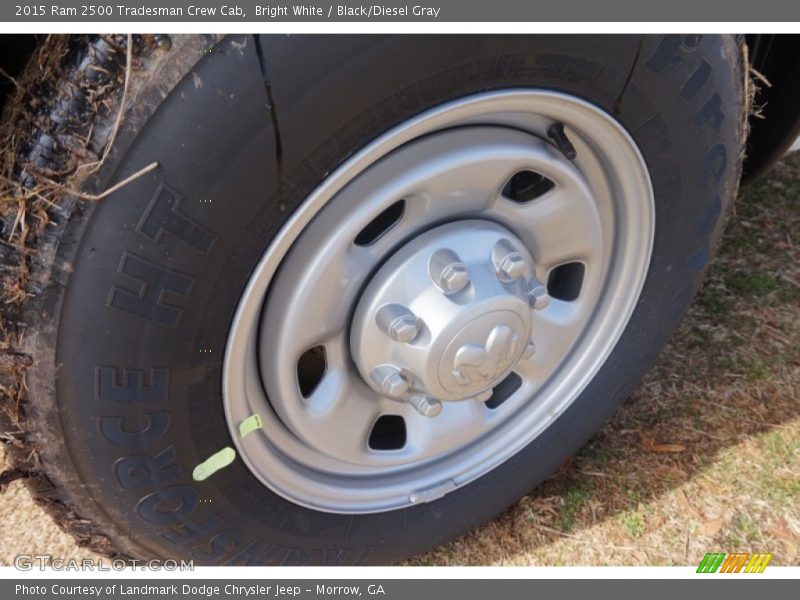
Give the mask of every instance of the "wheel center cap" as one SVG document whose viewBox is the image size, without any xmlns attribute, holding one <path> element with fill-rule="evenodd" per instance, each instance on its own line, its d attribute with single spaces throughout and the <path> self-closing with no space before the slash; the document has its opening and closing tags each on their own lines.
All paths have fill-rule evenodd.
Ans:
<svg viewBox="0 0 800 600">
<path fill-rule="evenodd" d="M 443 353 L 439 367 L 439 380 L 443 388 L 456 395 L 467 397 L 481 392 L 491 387 L 504 377 L 521 356 L 527 345 L 530 334 L 530 319 L 526 320 L 511 310 L 496 310 L 483 315 L 468 324 L 459 331 Z"/>
<path fill-rule="evenodd" d="M 471 220 L 447 224 L 419 235 L 394 254 L 377 272 L 367 286 L 356 308 L 350 338 L 353 359 L 366 383 L 383 396 L 410 403 L 427 416 L 433 416 L 441 410 L 441 402 L 489 398 L 492 388 L 504 379 L 522 357 L 533 353 L 531 307 L 540 308 L 547 302 L 546 289 L 535 277 L 533 259 L 521 241 L 506 228 L 488 221 Z"/>
</svg>

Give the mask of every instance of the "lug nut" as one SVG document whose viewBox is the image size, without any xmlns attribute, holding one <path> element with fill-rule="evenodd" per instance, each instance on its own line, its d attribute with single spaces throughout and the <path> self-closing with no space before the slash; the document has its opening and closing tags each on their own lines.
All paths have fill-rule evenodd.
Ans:
<svg viewBox="0 0 800 600">
<path fill-rule="evenodd" d="M 469 276 L 464 263 L 456 262 L 446 266 L 442 272 L 440 281 L 445 292 L 453 293 L 462 290 L 469 282 Z"/>
<path fill-rule="evenodd" d="M 421 320 L 405 307 L 397 304 L 391 304 L 382 307 L 378 312 L 376 316 L 376 321 L 380 329 L 393 340 L 402 343 L 410 343 L 418 334 L 421 328 Z"/>
<path fill-rule="evenodd" d="M 441 412 L 443 407 L 441 401 L 421 395 L 412 395 L 408 401 L 420 414 L 426 417 L 431 418 L 438 416 Z"/>
<path fill-rule="evenodd" d="M 446 294 L 451 294 L 463 290 L 470 282 L 469 275 L 465 265 L 453 251 L 448 249 L 440 249 L 433 254 L 429 262 L 429 274 L 433 282 Z"/>
<path fill-rule="evenodd" d="M 378 384 L 384 393 L 393 398 L 401 398 L 407 393 L 410 387 L 411 383 L 410 379 L 396 367 L 389 365 L 383 365 L 373 370 L 371 374 L 372 379 Z"/>
<path fill-rule="evenodd" d="M 528 293 L 528 297 L 530 305 L 537 310 L 542 310 L 550 303 L 550 297 L 547 290 L 547 287 L 536 278 L 532 278 L 529 280 Z"/>
<path fill-rule="evenodd" d="M 498 271 L 504 275 L 507 279 L 517 279 L 523 275 L 525 270 L 525 266 L 524 262 L 519 254 L 515 252 L 504 257 L 499 267 Z"/>
<path fill-rule="evenodd" d="M 494 246 L 491 257 L 492 263 L 498 278 L 505 283 L 518 279 L 524 275 L 526 268 L 525 262 L 517 249 L 507 239 L 502 239 Z"/>
</svg>

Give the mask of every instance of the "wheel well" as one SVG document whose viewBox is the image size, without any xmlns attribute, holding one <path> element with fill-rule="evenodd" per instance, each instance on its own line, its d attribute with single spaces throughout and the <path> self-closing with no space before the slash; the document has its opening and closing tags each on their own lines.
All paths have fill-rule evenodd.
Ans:
<svg viewBox="0 0 800 600">
<path fill-rule="evenodd" d="M 796 77 L 800 69 L 800 35 L 751 34 L 745 36 L 751 66 L 767 79 L 770 85 L 758 81 L 754 102 L 761 117 L 750 115 L 750 133 L 747 143 L 743 177 L 745 181 L 756 178 L 785 153 L 800 133 L 800 78 Z M 0 110 L 4 105 L 15 84 L 12 78 L 17 77 L 33 53 L 42 36 L 23 34 L 0 35 L 0 68 L 6 75 L 0 75 Z"/>
<path fill-rule="evenodd" d="M 800 134 L 800 35 L 746 35 L 750 65 L 770 83 L 755 79 L 756 91 L 752 106 L 760 116 L 756 116 L 751 108 L 750 123 L 750 133 L 747 141 L 743 180 L 749 181 L 763 173 L 768 167 L 785 153 Z"/>
</svg>

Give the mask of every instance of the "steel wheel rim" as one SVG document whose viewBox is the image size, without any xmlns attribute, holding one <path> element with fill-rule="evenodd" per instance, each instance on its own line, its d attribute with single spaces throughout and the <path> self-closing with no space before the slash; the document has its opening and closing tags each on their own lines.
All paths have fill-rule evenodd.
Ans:
<svg viewBox="0 0 800 600">
<path fill-rule="evenodd" d="M 295 504 L 334 513 L 369 513 L 390 510 L 432 500 L 466 484 L 507 460 L 538 436 L 575 400 L 607 358 L 632 314 L 647 272 L 654 233 L 653 193 L 645 163 L 633 140 L 613 118 L 585 101 L 552 91 L 511 90 L 468 97 L 427 111 L 384 134 L 325 179 L 282 228 L 260 261 L 241 299 L 228 340 L 223 371 L 223 402 L 231 434 L 241 459 L 264 485 Z M 557 261 L 542 259 L 559 238 L 536 226 L 539 221 L 559 224 L 561 203 L 582 200 L 569 216 L 581 222 L 581 238 L 593 240 L 596 257 L 572 256 L 586 263 L 578 302 L 557 300 L 532 316 L 580 312 L 572 337 L 560 335 L 551 322 L 546 346 L 559 341 L 562 353 L 547 375 L 523 373 L 521 388 L 496 409 L 491 409 L 490 424 L 460 439 L 443 433 L 476 413 L 474 401 L 447 403 L 440 416 L 427 420 L 407 405 L 385 398 L 375 401 L 376 414 L 389 409 L 420 428 L 418 416 L 429 426 L 436 422 L 436 439 L 445 441 L 428 452 L 368 450 L 360 440 L 345 454 L 333 445 L 349 418 L 331 419 L 331 411 L 304 430 L 303 414 L 310 411 L 296 384 L 296 353 L 314 337 L 288 348 L 312 329 L 309 311 L 302 298 L 336 289 L 336 272 L 320 281 L 319 265 L 331 266 L 335 247 L 344 248 L 390 201 L 405 200 L 406 213 L 372 248 L 369 261 L 352 263 L 357 273 L 338 294 L 343 326 L 341 341 L 349 338 L 355 307 L 371 277 L 394 255 L 425 231 L 446 222 L 477 220 L 499 225 L 518 237 L 537 262 L 537 277 L 546 281 Z M 555 189 L 527 204 L 507 204 L 488 212 L 450 200 L 418 205 L 409 202 L 409 172 L 431 170 L 419 156 L 461 167 L 461 182 L 480 163 L 499 163 L 488 189 L 501 190 L 510 176 L 527 166 L 555 182 Z M 374 391 L 353 363 L 349 341 L 326 345 L 327 370 L 319 394 L 347 382 L 362 395 Z M 547 138 L 547 128 L 555 122 L 563 123 L 578 155 L 573 164 Z M 251 414 L 260 414 L 263 427 L 241 438 L 238 425 Z M 511 161 L 503 172 L 504 153 L 526 155 L 522 162 Z M 269 357 L 260 364 L 256 345 L 270 339 L 261 352 Z M 520 219 L 526 209 L 534 216 Z M 352 449 L 361 447 L 363 460 Z M 264 331 L 258 328 L 263 313 Z"/>
</svg>

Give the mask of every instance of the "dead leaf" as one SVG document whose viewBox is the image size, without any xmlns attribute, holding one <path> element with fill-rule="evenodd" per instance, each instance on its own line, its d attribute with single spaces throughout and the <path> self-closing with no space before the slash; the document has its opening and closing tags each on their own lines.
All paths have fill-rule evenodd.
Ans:
<svg viewBox="0 0 800 600">
<path fill-rule="evenodd" d="M 666 444 L 655 444 L 649 447 L 649 450 L 660 453 L 678 453 L 683 452 L 687 449 L 684 445 L 680 444 L 674 444 L 668 443 Z"/>
<path fill-rule="evenodd" d="M 655 443 L 655 439 L 642 432 L 639 432 L 640 444 L 646 449 L 650 449 Z"/>
<path fill-rule="evenodd" d="M 709 536 L 715 536 L 721 530 L 725 523 L 725 518 L 721 517 L 707 522 L 703 526 L 703 531 L 704 535 Z"/>
<path fill-rule="evenodd" d="M 788 526 L 788 524 L 785 519 L 781 517 L 775 525 L 767 529 L 768 533 L 775 538 L 789 541 L 793 540 L 795 536 Z"/>
<path fill-rule="evenodd" d="M 688 473 L 682 469 L 669 465 L 659 465 L 654 468 L 654 472 L 662 478 L 668 478 L 678 480 L 683 480 L 688 478 Z"/>
</svg>

